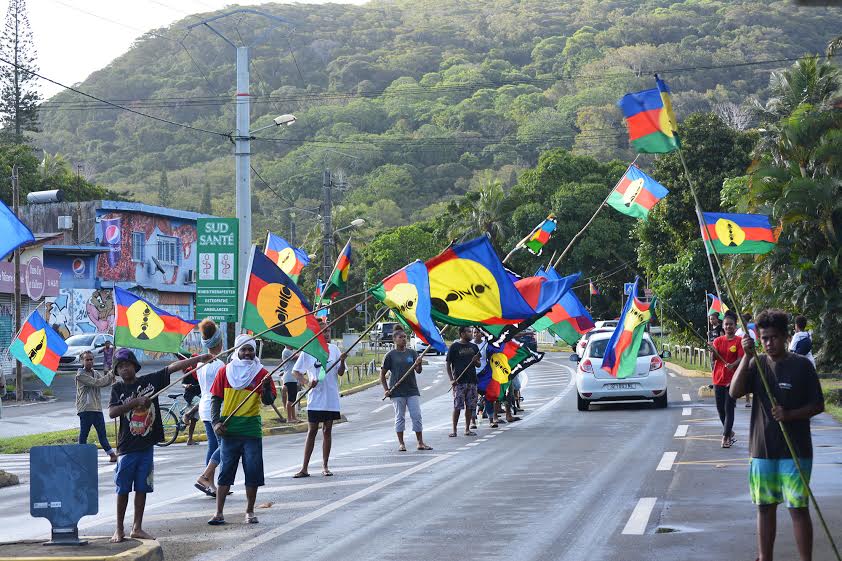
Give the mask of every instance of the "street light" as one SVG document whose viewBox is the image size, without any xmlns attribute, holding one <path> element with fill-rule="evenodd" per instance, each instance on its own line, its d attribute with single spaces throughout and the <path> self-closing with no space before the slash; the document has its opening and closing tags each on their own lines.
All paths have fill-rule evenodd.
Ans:
<svg viewBox="0 0 842 561">
<path fill-rule="evenodd" d="M 291 114 L 282 114 L 272 120 L 274 121 L 270 124 L 250 131 L 251 136 L 252 135 L 257 132 L 276 126 L 289 126 L 296 122 L 296 117 Z"/>
<path fill-rule="evenodd" d="M 363 226 L 366 222 L 366 220 L 362 218 L 358 218 L 351 221 L 349 225 L 341 228 L 334 231 L 333 234 L 334 235 L 340 232 L 348 229 L 355 228 Z"/>
</svg>

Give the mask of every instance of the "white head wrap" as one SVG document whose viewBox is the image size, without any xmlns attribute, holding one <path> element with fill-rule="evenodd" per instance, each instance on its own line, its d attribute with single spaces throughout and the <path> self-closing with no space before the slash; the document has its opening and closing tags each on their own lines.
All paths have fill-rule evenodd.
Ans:
<svg viewBox="0 0 842 561">
<path fill-rule="evenodd" d="M 252 346 L 256 351 L 256 344 L 252 336 L 245 334 L 240 334 L 235 340 L 235 346 L 238 349 L 232 353 L 230 361 L 226 368 L 226 374 L 229 385 L 235 389 L 241 389 L 247 386 L 251 383 L 262 368 L 260 360 L 256 357 L 252 360 L 247 360 L 239 358 L 239 349 L 241 345 L 246 346 Z"/>
</svg>

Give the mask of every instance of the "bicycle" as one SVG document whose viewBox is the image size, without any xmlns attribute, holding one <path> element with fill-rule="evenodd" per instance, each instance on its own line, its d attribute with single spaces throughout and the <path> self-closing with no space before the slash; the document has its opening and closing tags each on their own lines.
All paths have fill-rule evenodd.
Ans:
<svg viewBox="0 0 842 561">
<path fill-rule="evenodd" d="M 181 431 L 188 427 L 183 421 L 183 417 L 186 411 L 190 409 L 191 405 L 184 399 L 183 392 L 179 393 L 168 394 L 167 397 L 174 400 L 165 411 L 161 407 L 161 418 L 164 434 L 164 440 L 155 444 L 162 448 L 168 446 L 175 441 Z"/>
</svg>

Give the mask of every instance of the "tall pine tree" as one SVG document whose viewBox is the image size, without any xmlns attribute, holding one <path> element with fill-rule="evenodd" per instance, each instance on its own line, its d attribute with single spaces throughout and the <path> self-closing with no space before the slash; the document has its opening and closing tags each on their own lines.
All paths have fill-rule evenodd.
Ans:
<svg viewBox="0 0 842 561">
<path fill-rule="evenodd" d="M 169 186 L 166 170 L 162 170 L 159 181 L 158 192 L 158 201 L 160 206 L 165 207 L 169 207 L 171 203 L 171 192 Z"/>
<path fill-rule="evenodd" d="M 36 50 L 24 0 L 9 0 L 8 8 L 3 35 L 0 39 L 0 56 L 8 63 L 0 63 L 0 124 L 6 137 L 14 132 L 14 142 L 22 142 L 24 131 L 38 131 L 38 103 L 41 98 L 36 88 L 38 78 L 31 72 L 37 72 Z"/>
</svg>

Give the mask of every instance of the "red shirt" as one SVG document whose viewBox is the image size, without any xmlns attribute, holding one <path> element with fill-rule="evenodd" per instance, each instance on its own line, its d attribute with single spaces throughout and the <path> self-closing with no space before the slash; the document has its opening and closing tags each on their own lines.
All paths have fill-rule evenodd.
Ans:
<svg viewBox="0 0 842 561">
<path fill-rule="evenodd" d="M 712 345 L 716 350 L 728 364 L 732 363 L 742 357 L 744 353 L 741 342 L 742 337 L 736 336 L 729 340 L 725 334 L 713 340 Z M 713 384 L 719 386 L 729 386 L 736 369 L 726 369 L 726 364 L 721 361 L 714 354 Z"/>
</svg>

